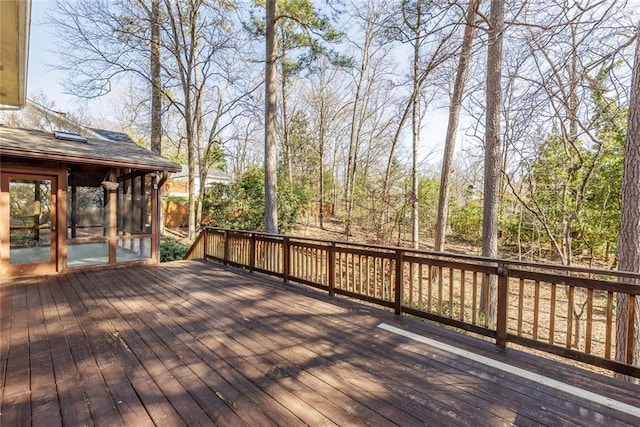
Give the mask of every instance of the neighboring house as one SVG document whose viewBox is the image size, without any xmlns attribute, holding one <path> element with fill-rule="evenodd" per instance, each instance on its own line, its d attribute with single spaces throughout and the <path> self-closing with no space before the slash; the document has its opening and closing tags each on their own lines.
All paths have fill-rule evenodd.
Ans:
<svg viewBox="0 0 640 427">
<path fill-rule="evenodd" d="M 105 139 L 123 142 L 135 142 L 125 133 L 87 127 L 80 124 L 66 113 L 57 111 L 43 106 L 32 100 L 27 100 L 25 106 L 21 110 L 4 111 L 0 111 L 0 125 L 11 127 L 42 130 L 50 132 L 61 131 L 79 134 L 87 137 L 99 139 Z"/>
<path fill-rule="evenodd" d="M 181 170 L 170 175 L 163 192 L 164 195 L 176 197 L 188 197 L 188 165 L 181 165 Z M 219 183 L 227 184 L 231 182 L 231 177 L 225 172 L 219 169 L 212 168 L 208 173 L 205 183 L 205 188 L 206 188 Z M 200 189 L 200 180 L 199 169 L 196 167 L 194 185 L 194 190 L 197 196 Z"/>
<path fill-rule="evenodd" d="M 98 138 L 94 131 L 86 131 L 87 135 L 61 132 L 49 132 L 0 126 L 0 278 L 22 275 L 66 272 L 71 269 L 135 262 L 159 262 L 160 216 L 161 203 L 160 190 L 170 172 L 180 172 L 181 166 L 126 140 L 123 134 L 109 134 L 112 139 Z"/>
<path fill-rule="evenodd" d="M 169 199 L 164 199 L 162 204 L 164 225 L 173 228 L 182 228 L 188 226 L 188 206 L 186 201 L 188 198 L 188 165 L 181 165 L 181 170 L 170 175 L 163 189 L 163 196 L 169 196 Z M 205 183 L 205 188 L 218 183 L 222 183 L 227 184 L 231 182 L 231 177 L 224 171 L 217 169 L 211 169 L 208 174 Z M 200 179 L 198 169 L 196 169 L 195 186 L 194 190 L 197 196 L 200 189 Z"/>
</svg>

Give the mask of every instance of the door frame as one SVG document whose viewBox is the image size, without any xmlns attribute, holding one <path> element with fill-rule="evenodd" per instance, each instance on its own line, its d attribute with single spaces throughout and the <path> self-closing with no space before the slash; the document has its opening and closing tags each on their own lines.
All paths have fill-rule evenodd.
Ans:
<svg viewBox="0 0 640 427">
<path fill-rule="evenodd" d="M 66 211 L 62 190 L 66 182 L 65 169 L 59 169 L 24 167 L 7 167 L 3 165 L 0 175 L 0 278 L 17 276 L 54 273 L 60 271 L 61 266 L 60 259 L 60 252 L 61 234 L 64 230 L 62 220 Z M 10 250 L 9 209 L 9 181 L 15 178 L 22 179 L 51 180 L 51 257 L 49 262 L 17 264 L 13 265 L 9 263 Z"/>
</svg>

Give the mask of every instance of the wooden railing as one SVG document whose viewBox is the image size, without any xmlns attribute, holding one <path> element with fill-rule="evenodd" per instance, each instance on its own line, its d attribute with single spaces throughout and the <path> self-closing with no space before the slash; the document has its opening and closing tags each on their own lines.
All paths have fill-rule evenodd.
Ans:
<svg viewBox="0 0 640 427">
<path fill-rule="evenodd" d="M 304 284 L 327 291 L 331 295 L 339 294 L 392 309 L 398 314 L 407 314 L 434 321 L 492 338 L 501 347 L 513 343 L 562 356 L 627 375 L 640 378 L 640 366 L 633 364 L 633 345 L 624 345 L 626 360 L 622 362 L 615 360 L 617 340 L 625 340 L 619 344 L 632 343 L 636 333 L 636 299 L 640 293 L 640 286 L 624 283 L 633 280 L 640 281 L 640 274 L 478 257 L 447 253 L 322 240 L 211 228 L 204 228 L 187 255 L 187 259 L 210 259 Z M 622 310 L 628 326 L 623 337 L 616 337 L 616 312 Z M 628 303 L 623 307 L 616 307 L 620 300 Z M 482 291 L 493 286 L 494 292 Z M 484 309 L 493 305 L 495 310 Z"/>
</svg>

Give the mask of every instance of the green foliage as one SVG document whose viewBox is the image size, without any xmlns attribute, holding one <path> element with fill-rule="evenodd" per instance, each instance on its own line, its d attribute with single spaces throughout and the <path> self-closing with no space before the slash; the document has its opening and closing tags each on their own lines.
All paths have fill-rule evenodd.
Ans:
<svg viewBox="0 0 640 427">
<path fill-rule="evenodd" d="M 539 237 L 539 231 L 537 228 L 534 216 L 528 211 L 522 208 L 522 212 L 514 212 L 508 215 L 502 215 L 500 227 L 502 243 L 516 245 L 519 243 L 525 242 L 530 245 L 536 242 Z"/>
<path fill-rule="evenodd" d="M 183 244 L 172 238 L 162 238 L 160 242 L 160 262 L 167 262 L 186 259 L 185 257 L 190 247 L 189 245 Z"/>
<path fill-rule="evenodd" d="M 265 207 L 264 194 L 264 169 L 252 165 L 239 180 L 231 184 L 218 184 L 207 191 L 203 204 L 206 225 L 226 228 L 259 231 L 264 230 L 264 211 Z M 278 182 L 278 207 L 279 229 L 284 232 L 289 231 L 296 221 L 300 208 L 307 200 L 299 186 L 292 184 L 281 178 Z"/>
<path fill-rule="evenodd" d="M 174 202 L 185 203 L 188 201 L 188 197 L 184 196 L 175 196 L 163 195 L 163 201 Z"/>
<path fill-rule="evenodd" d="M 440 188 L 439 178 L 433 177 L 429 177 L 420 179 L 418 185 L 418 194 L 419 212 L 420 226 L 423 231 L 427 231 L 430 233 L 434 230 L 437 217 L 437 210 L 439 194 L 439 186 Z"/>
<path fill-rule="evenodd" d="M 305 113 L 297 110 L 292 117 L 289 129 L 289 135 L 290 153 L 292 161 L 293 176 L 295 177 L 296 184 L 304 193 L 306 198 L 311 198 L 316 194 L 318 186 L 318 176 L 320 165 L 320 156 L 314 136 L 310 134 L 309 123 Z"/>
<path fill-rule="evenodd" d="M 624 158 L 624 146 L 627 129 L 627 109 L 619 106 L 611 99 L 606 96 L 606 89 L 601 81 L 608 75 L 611 67 L 606 67 L 591 82 L 592 97 L 596 107 L 596 117 L 594 125 L 596 136 L 600 142 L 600 161 L 595 165 L 589 187 L 586 192 L 582 219 L 583 228 L 582 239 L 590 249 L 598 250 L 606 245 L 615 246 L 620 225 L 621 193 Z"/>
<path fill-rule="evenodd" d="M 527 194 L 524 199 L 527 208 L 516 217 L 507 215 L 503 220 L 503 241 L 514 243 L 519 234 L 519 242 L 535 242 L 538 237 L 543 244 L 549 244 L 565 262 L 570 261 L 572 254 L 579 250 L 601 255 L 615 247 L 620 219 L 622 173 L 627 112 L 608 96 L 606 81 L 612 68 L 606 66 L 594 77 L 587 77 L 591 94 L 589 139 L 581 140 L 556 128 L 540 140 L 533 161 L 524 160 L 522 165 L 529 168 L 522 181 Z"/>
<path fill-rule="evenodd" d="M 481 200 L 468 200 L 465 204 L 459 205 L 454 205 L 450 207 L 449 220 L 452 232 L 456 234 L 460 237 L 468 241 L 476 243 L 481 241 L 482 235 L 482 221 L 483 209 Z"/>
<path fill-rule="evenodd" d="M 227 163 L 225 153 L 220 140 L 216 139 L 212 143 L 208 145 L 205 154 L 205 161 L 208 166 L 222 170 L 226 170 Z"/>
<path fill-rule="evenodd" d="M 343 37 L 343 33 L 332 27 L 329 18 L 320 13 L 314 6 L 312 0 L 277 0 L 277 14 L 276 29 L 278 36 L 278 44 L 280 52 L 280 61 L 281 73 L 285 81 L 304 70 L 310 68 L 315 60 L 321 55 L 327 55 L 335 65 L 345 65 L 349 63 L 348 58 L 333 52 L 328 48 L 327 44 L 337 42 Z M 245 29 L 256 36 L 264 36 L 266 29 L 263 14 L 257 16 L 252 13 L 250 24 L 244 24 Z M 264 7 L 265 0 L 254 0 L 255 6 Z"/>
<path fill-rule="evenodd" d="M 307 203 L 308 199 L 301 188 L 297 184 L 292 183 L 285 179 L 280 179 L 278 183 L 278 209 L 279 229 L 285 232 L 289 232 L 297 220 L 297 217 L 301 207 Z"/>
</svg>

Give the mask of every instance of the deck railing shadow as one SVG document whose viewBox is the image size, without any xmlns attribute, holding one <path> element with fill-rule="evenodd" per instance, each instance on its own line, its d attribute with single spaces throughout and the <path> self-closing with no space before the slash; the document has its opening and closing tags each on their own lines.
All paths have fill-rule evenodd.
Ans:
<svg viewBox="0 0 640 427">
<path fill-rule="evenodd" d="M 354 364 L 363 368 L 350 380 L 363 383 L 380 383 L 392 378 L 393 372 L 386 373 L 387 377 L 378 378 L 366 370 L 366 356 L 371 352 L 382 358 L 415 359 L 415 364 L 419 364 L 420 356 L 389 354 L 390 345 L 384 341 L 368 347 L 367 351 L 355 352 L 343 343 L 364 340 L 361 327 L 342 328 L 339 337 L 331 325 L 343 322 L 347 309 L 342 313 L 317 311 L 317 307 L 301 312 L 299 306 L 289 311 L 267 297 L 274 294 L 273 287 L 265 286 L 263 291 L 241 280 L 221 276 L 218 270 L 210 274 L 177 270 L 166 275 L 145 268 L 130 274 L 132 284 L 120 283 L 91 293 L 92 299 L 98 294 L 104 295 L 102 303 L 110 305 L 117 300 L 118 313 L 135 312 L 135 317 L 143 320 L 167 349 L 176 349 L 184 363 L 196 370 L 206 364 L 213 370 L 227 372 L 227 381 L 234 383 L 247 380 L 230 373 L 223 366 L 237 366 L 252 373 L 252 388 L 278 383 L 283 393 L 298 393 L 319 388 L 339 387 L 340 370 L 334 367 L 343 364 Z M 354 398 L 346 396 L 322 397 L 323 405 L 336 405 L 335 401 L 359 407 L 359 411 L 373 412 L 366 408 L 383 405 L 388 416 L 402 417 L 403 410 L 416 419 L 424 414 L 425 408 L 420 403 L 405 400 L 398 388 L 393 394 L 371 395 L 364 390 Z M 420 380 L 411 384 L 411 392 L 434 393 L 440 396 L 446 396 L 446 383 L 430 384 L 428 389 Z M 444 397 L 428 401 L 430 410 L 437 414 L 450 413 L 449 401 Z M 138 309 L 134 302 L 142 296 L 153 302 L 153 312 Z M 257 393 L 237 393 L 233 405 L 248 403 Z M 211 281 L 224 281 L 226 291 L 211 297 Z M 199 383 L 189 384 L 189 392 L 199 395 L 210 392 Z M 212 311 L 239 313 L 243 315 L 211 318 Z M 89 271 L 87 282 L 98 282 L 101 275 Z M 315 336 L 312 345 L 292 345 L 292 343 L 307 342 L 310 334 Z M 288 389 L 289 378 L 294 378 L 302 384 L 302 391 L 297 384 Z M 123 338 L 130 343 L 132 331 L 123 328 Z M 358 419 L 345 417 L 341 424 L 356 424 Z M 394 341 L 396 347 L 403 342 L 389 334 L 385 340 Z M 139 292 L 141 283 L 149 283 L 149 292 Z M 476 421 L 482 421 L 487 415 L 478 410 Z M 442 365 L 439 375 L 447 374 L 448 366 Z M 163 293 L 168 291 L 175 297 L 165 300 Z M 213 410 L 212 419 L 223 424 L 224 420 L 217 419 Z M 162 353 L 145 357 L 152 361 Z M 446 423 L 446 415 L 440 415 L 442 424 Z M 313 371 L 317 379 L 304 373 Z M 193 347 L 194 336 L 200 345 Z M 130 308 L 125 310 L 121 308 L 122 303 Z M 284 419 L 283 424 L 291 424 L 290 420 Z M 179 288 L 176 283 L 188 284 Z M 211 353 L 219 357 L 212 360 Z M 214 381 L 219 388 L 220 381 Z"/>
<path fill-rule="evenodd" d="M 477 362 L 388 333 L 379 327 L 380 322 L 395 323 L 393 310 L 382 311 L 372 305 L 354 305 L 351 300 L 334 298 L 305 286 L 286 286 L 272 280 L 198 262 L 179 262 L 160 265 L 94 270 L 16 280 L 0 288 L 0 321 L 10 337 L 0 351 L 0 378 L 6 378 L 4 396 L 0 401 L 1 425 L 98 424 L 121 425 L 241 425 L 316 425 L 318 418 L 329 414 L 337 425 L 385 424 L 416 425 L 425 419 L 436 425 L 465 424 L 532 423 L 527 413 L 535 414 L 535 420 L 544 424 L 592 424 L 593 419 L 605 419 L 611 409 L 580 403 L 569 413 L 567 399 L 549 395 L 545 387 L 507 379 L 507 373 L 481 371 Z M 620 400 L 635 404 L 638 389 L 556 364 L 529 363 L 535 358 L 519 354 L 514 364 L 548 374 L 561 371 L 568 384 L 592 385 L 588 378 L 598 378 L 599 392 L 625 390 Z M 473 351 L 485 357 L 510 357 L 486 342 L 479 342 L 431 325 L 419 325 L 423 335 Z M 397 323 L 416 326 L 415 320 Z M 443 284 L 449 280 L 443 269 Z M 384 300 L 384 292 L 374 297 Z"/>
<path fill-rule="evenodd" d="M 640 287 L 629 282 L 640 283 L 640 274 L 481 257 L 458 254 L 305 238 L 207 227 L 203 229 L 187 255 L 187 259 L 207 259 L 300 283 L 326 291 L 331 295 L 341 295 L 390 309 L 399 315 L 406 314 L 434 321 L 493 339 L 498 346 L 505 347 L 511 343 L 550 353 L 640 379 L 640 366 L 633 364 L 632 341 L 636 333 L 636 299 L 640 293 Z M 616 318 L 627 319 L 624 335 L 617 332 Z M 616 349 L 618 345 L 627 350 L 623 361 L 616 360 Z M 616 307 L 619 301 L 627 301 L 624 307 Z M 486 292 L 489 286 L 493 287 L 493 292 Z M 622 310 L 622 316 L 617 316 L 617 310 Z"/>
</svg>

